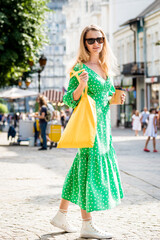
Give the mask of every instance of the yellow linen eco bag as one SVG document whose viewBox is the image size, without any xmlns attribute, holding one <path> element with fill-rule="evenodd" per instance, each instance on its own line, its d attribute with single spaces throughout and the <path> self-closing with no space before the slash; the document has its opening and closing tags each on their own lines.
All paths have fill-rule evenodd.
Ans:
<svg viewBox="0 0 160 240">
<path fill-rule="evenodd" d="M 92 148 L 94 144 L 96 132 L 97 119 L 96 114 L 96 109 L 95 102 L 91 97 L 87 95 L 87 92 L 88 86 L 86 86 L 85 90 L 86 91 L 82 93 L 82 95 L 81 99 L 78 105 L 74 110 L 64 131 L 62 135 L 58 144 L 57 148 Z M 79 73 L 84 70 L 81 70 L 76 72 L 71 76 L 76 76 L 79 82 L 80 82 L 80 80 L 78 74 Z"/>
</svg>

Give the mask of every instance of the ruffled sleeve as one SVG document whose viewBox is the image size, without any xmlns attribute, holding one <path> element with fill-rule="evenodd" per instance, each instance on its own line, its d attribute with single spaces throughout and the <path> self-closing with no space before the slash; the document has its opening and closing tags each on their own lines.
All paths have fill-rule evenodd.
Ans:
<svg viewBox="0 0 160 240">
<path fill-rule="evenodd" d="M 78 104 L 81 98 L 81 97 L 77 100 L 75 101 L 73 98 L 73 93 L 77 87 L 78 87 L 79 83 L 76 77 L 75 76 L 71 78 L 70 77 L 69 85 L 67 91 L 68 92 L 64 95 L 63 100 L 64 104 L 65 104 L 70 107 L 74 109 Z"/>
<path fill-rule="evenodd" d="M 70 78 L 69 85 L 66 93 L 63 98 L 63 100 L 64 104 L 65 104 L 70 107 L 74 109 L 78 104 L 81 98 L 81 97 L 77 100 L 75 101 L 73 98 L 73 93 L 78 86 L 79 85 L 78 78 L 77 80 L 76 76 L 74 76 Z M 74 69 L 75 71 L 80 70 L 81 70 L 81 65 L 77 64 Z"/>
</svg>

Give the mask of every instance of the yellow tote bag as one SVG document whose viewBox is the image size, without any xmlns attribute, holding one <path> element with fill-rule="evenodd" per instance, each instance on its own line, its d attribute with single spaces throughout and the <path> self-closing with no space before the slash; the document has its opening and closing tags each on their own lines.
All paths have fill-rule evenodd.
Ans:
<svg viewBox="0 0 160 240">
<path fill-rule="evenodd" d="M 96 132 L 97 119 L 96 115 L 96 111 L 95 102 L 91 97 L 87 95 L 87 92 L 88 86 L 86 86 L 85 90 L 86 91 L 82 93 L 82 95 L 81 99 L 78 105 L 74 110 L 66 127 L 62 135 L 58 144 L 57 148 L 92 148 L 94 144 Z M 76 76 L 80 82 L 78 74 L 79 73 L 84 70 L 81 70 L 76 72 L 71 76 Z"/>
</svg>

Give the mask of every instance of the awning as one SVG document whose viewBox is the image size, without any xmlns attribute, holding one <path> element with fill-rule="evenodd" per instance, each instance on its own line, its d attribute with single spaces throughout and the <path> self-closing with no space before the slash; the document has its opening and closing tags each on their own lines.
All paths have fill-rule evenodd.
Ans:
<svg viewBox="0 0 160 240">
<path fill-rule="evenodd" d="M 26 89 L 28 90 L 25 90 L 13 87 L 13 88 L 6 90 L 0 92 L 0 98 L 13 99 L 24 98 L 30 96 L 34 96 L 38 95 L 38 92 L 37 92 L 30 90 Z"/>
<path fill-rule="evenodd" d="M 64 93 L 62 91 L 52 90 L 47 90 L 42 93 L 45 97 L 47 97 L 50 102 L 56 102 L 54 103 L 63 102 L 63 97 Z"/>
</svg>

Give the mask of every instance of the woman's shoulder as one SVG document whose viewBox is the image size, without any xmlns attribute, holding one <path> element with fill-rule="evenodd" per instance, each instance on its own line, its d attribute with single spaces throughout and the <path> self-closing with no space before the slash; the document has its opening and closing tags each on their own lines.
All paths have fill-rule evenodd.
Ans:
<svg viewBox="0 0 160 240">
<path fill-rule="evenodd" d="M 73 67 L 74 72 L 75 71 L 79 71 L 79 70 L 83 69 L 83 63 L 81 62 L 76 63 Z"/>
</svg>

